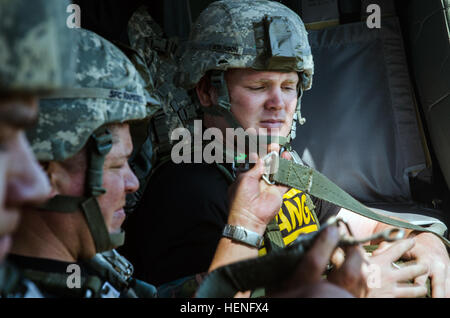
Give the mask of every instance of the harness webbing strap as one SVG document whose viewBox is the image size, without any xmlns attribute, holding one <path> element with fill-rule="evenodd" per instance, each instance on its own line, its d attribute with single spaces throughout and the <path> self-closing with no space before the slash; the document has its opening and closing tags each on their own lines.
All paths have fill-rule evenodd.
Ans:
<svg viewBox="0 0 450 318">
<path fill-rule="evenodd" d="M 427 228 L 388 217 L 374 212 L 355 199 L 321 173 L 309 167 L 297 164 L 292 161 L 279 158 L 279 170 L 274 175 L 272 180 L 276 183 L 292 187 L 305 192 L 320 199 L 327 201 L 366 217 L 392 226 L 409 229 L 421 232 L 429 232 L 438 236 L 448 248 L 450 245 L 450 241 L 441 235 Z"/>
<path fill-rule="evenodd" d="M 261 257 L 234 263 L 217 269 L 207 276 L 197 291 L 197 297 L 232 297 L 239 291 L 252 290 L 263 287 L 270 287 L 280 283 L 281 279 L 292 272 L 305 251 L 311 246 L 313 239 L 325 226 L 317 232 L 302 235 L 298 237 L 295 243 L 283 249 L 275 250 Z M 305 166 L 280 158 L 278 171 L 273 176 L 273 182 L 298 189 L 318 198 L 332 203 L 374 220 L 397 227 L 409 229 L 421 232 L 428 232 L 437 235 L 448 248 L 450 244 L 448 239 L 428 228 L 423 227 L 377 214 L 352 197 L 322 174 L 309 167 Z"/>
<path fill-rule="evenodd" d="M 267 225 L 266 230 L 264 234 L 264 242 L 267 252 L 268 253 L 272 253 L 272 252 L 277 250 L 282 249 L 285 247 L 284 241 L 278 224 L 276 221 L 276 219 L 272 219 L 270 223 Z"/>
</svg>

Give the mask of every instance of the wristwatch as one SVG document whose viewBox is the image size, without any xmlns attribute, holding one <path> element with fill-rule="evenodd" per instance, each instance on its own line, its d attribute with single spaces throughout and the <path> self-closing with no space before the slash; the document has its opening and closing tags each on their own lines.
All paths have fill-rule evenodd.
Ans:
<svg viewBox="0 0 450 318">
<path fill-rule="evenodd" d="M 260 248 L 262 244 L 263 240 L 263 236 L 260 235 L 241 226 L 236 226 L 227 224 L 224 228 L 222 235 L 233 240 L 247 245 L 253 247 Z"/>
</svg>

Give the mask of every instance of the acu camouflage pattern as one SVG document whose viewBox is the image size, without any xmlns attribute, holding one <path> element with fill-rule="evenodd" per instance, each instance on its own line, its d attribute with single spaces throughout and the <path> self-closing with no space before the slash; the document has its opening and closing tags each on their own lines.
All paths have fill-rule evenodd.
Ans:
<svg viewBox="0 0 450 318">
<path fill-rule="evenodd" d="M 144 92 L 145 83 L 129 59 L 114 45 L 98 35 L 87 30 L 77 29 L 79 36 L 77 45 L 79 52 L 76 67 L 76 81 L 74 88 L 67 91 L 67 95 L 63 92 L 49 98 L 42 99 L 40 103 L 40 111 L 37 127 L 28 134 L 29 139 L 36 156 L 41 161 L 61 161 L 71 157 L 81 150 L 96 129 L 106 124 L 117 123 L 146 118 L 148 111 L 146 106 L 148 94 Z M 82 93 L 83 97 L 73 97 L 74 89 Z M 115 98 L 108 98 L 108 92 L 115 96 Z"/>
<path fill-rule="evenodd" d="M 161 99 L 162 109 L 167 129 L 167 137 L 170 143 L 170 134 L 174 129 L 182 127 L 188 128 L 193 125 L 192 121 L 197 115 L 194 104 L 192 100 L 185 90 L 174 85 L 178 67 L 178 59 L 176 53 L 177 43 L 177 39 L 167 39 L 164 34 L 161 28 L 153 19 L 148 12 L 147 8 L 144 6 L 137 9 L 129 20 L 128 27 L 128 35 L 131 47 L 139 52 L 144 58 L 148 69 L 154 82 L 154 86 Z"/>
<path fill-rule="evenodd" d="M 131 126 L 134 150 L 129 162 L 130 166 L 139 180 L 140 186 L 137 192 L 127 195 L 126 213 L 130 213 L 137 207 L 145 191 L 149 177 L 154 170 L 154 166 L 159 164 L 170 157 L 170 150 L 172 146 L 171 134 L 174 129 L 183 127 L 193 131 L 193 119 L 198 118 L 195 105 L 185 90 L 174 85 L 175 77 L 177 70 L 177 55 L 175 54 L 177 41 L 173 39 L 167 39 L 159 25 L 152 19 L 146 7 L 142 6 L 135 11 L 128 23 L 128 36 L 130 45 L 144 60 L 145 68 L 140 62 L 133 60 L 137 68 L 148 81 L 154 89 L 154 94 L 158 96 L 161 102 L 160 107 L 146 122 L 138 123 Z"/>
<path fill-rule="evenodd" d="M 74 73 L 75 51 L 73 46 L 74 34 L 66 25 L 67 14 L 66 9 L 70 2 L 66 0 L 0 0 L 0 91 L 34 93 L 70 86 L 74 79 Z"/>
<path fill-rule="evenodd" d="M 296 63 L 287 67 L 280 68 L 279 71 L 296 71 L 302 74 L 301 82 L 303 90 L 311 88 L 314 69 L 311 51 L 308 41 L 306 30 L 302 21 L 296 13 L 278 2 L 265 0 L 225 0 L 214 2 L 203 11 L 193 26 L 190 37 L 189 44 L 180 61 L 180 74 L 179 81 L 180 85 L 187 89 L 192 89 L 208 70 L 226 70 L 230 68 L 252 68 L 258 70 L 268 70 L 268 59 L 267 39 L 262 22 L 266 16 L 271 18 L 280 17 L 283 22 L 283 28 L 288 28 L 289 38 L 280 40 L 277 44 L 283 45 L 283 41 L 292 41 L 291 46 L 294 51 Z"/>
</svg>

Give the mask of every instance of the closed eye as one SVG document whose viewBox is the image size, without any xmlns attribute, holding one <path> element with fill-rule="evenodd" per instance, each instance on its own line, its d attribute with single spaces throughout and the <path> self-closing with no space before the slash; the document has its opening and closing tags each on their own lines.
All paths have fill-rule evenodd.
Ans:
<svg viewBox="0 0 450 318">
<path fill-rule="evenodd" d="M 254 87 L 246 87 L 249 89 L 253 91 L 257 91 L 262 90 L 266 87 L 263 86 L 258 86 Z"/>
</svg>

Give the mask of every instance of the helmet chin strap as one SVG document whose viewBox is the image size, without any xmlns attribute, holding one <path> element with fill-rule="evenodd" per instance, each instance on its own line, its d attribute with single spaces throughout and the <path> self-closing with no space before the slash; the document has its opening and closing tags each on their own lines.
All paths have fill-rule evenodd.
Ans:
<svg viewBox="0 0 450 318">
<path fill-rule="evenodd" d="M 301 112 L 301 101 L 303 94 L 303 89 L 300 84 L 298 88 L 299 94 L 298 94 L 296 110 L 294 114 L 291 129 L 289 134 L 287 138 L 288 140 L 289 145 L 291 141 L 296 138 L 297 121 L 300 125 L 302 125 L 306 122 L 306 118 L 302 117 Z"/>
<path fill-rule="evenodd" d="M 123 230 L 119 233 L 110 234 L 104 220 L 98 201 L 98 197 L 107 191 L 102 187 L 103 179 L 103 165 L 106 156 L 112 148 L 112 134 L 108 129 L 101 127 L 92 134 L 88 144 L 88 167 L 86 175 L 86 197 L 79 197 L 58 195 L 51 199 L 39 208 L 43 210 L 64 213 L 73 213 L 81 210 L 84 215 L 94 242 L 97 253 L 110 250 L 119 246 L 124 243 L 125 234 Z"/>
</svg>

